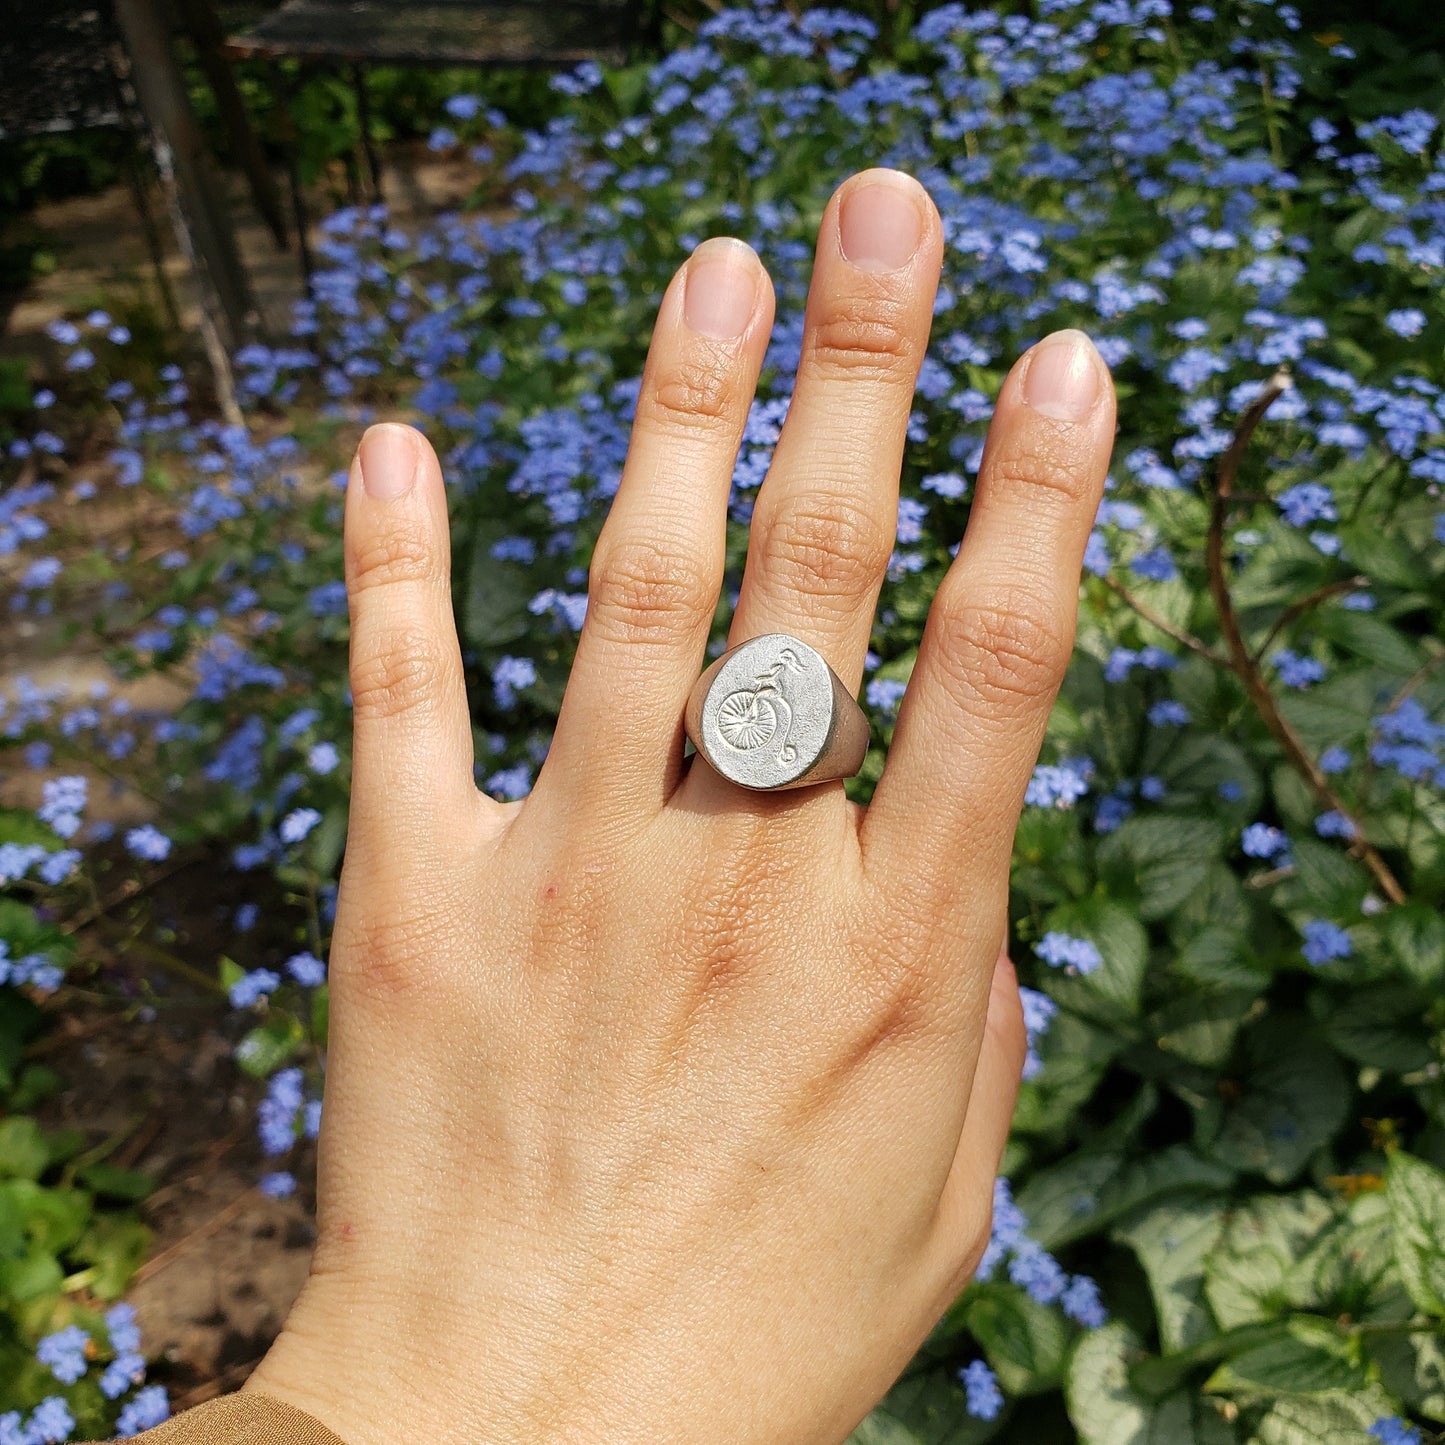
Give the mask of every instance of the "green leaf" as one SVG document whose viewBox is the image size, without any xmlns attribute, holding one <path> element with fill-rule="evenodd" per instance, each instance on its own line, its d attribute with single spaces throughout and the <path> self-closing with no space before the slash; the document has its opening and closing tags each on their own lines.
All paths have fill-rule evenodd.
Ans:
<svg viewBox="0 0 1445 1445">
<path fill-rule="evenodd" d="M 279 1013 L 265 1024 L 252 1029 L 236 1046 L 235 1057 L 241 1068 L 253 1077 L 266 1078 L 282 1067 L 297 1051 L 305 1041 L 305 1032 L 300 1022 L 288 1013 Z"/>
<path fill-rule="evenodd" d="M 1410 644 L 1399 629 L 1383 619 L 1370 613 L 1332 607 L 1321 609 L 1314 617 L 1314 630 L 1340 647 L 1371 663 L 1403 676 L 1411 675 L 1420 665 L 1422 658 L 1419 648 Z"/>
<path fill-rule="evenodd" d="M 1038 1077 L 1022 1085 L 1012 1124 L 1018 1135 L 1043 1134 L 1066 1128 L 1093 1094 L 1108 1067 L 1121 1050 L 1124 1042 L 1116 1035 L 1064 1010 L 1056 1015 L 1038 1048 L 1044 1066 Z"/>
<path fill-rule="evenodd" d="M 491 546 L 516 528 L 497 518 L 478 517 L 471 521 L 471 551 L 464 595 L 459 611 L 462 635 L 467 644 L 476 648 L 497 648 L 514 642 L 528 634 L 531 623 L 526 602 L 537 590 L 524 566 L 512 561 L 499 561 L 491 556 Z"/>
<path fill-rule="evenodd" d="M 40 846 L 48 850 L 56 847 L 57 835 L 33 813 L 25 809 L 0 808 L 0 845 L 8 843 L 24 846 Z M 20 908 L 26 906 L 12 899 L 13 906 Z"/>
<path fill-rule="evenodd" d="M 1257 991 L 1230 991 L 1216 994 L 1179 993 L 1150 1017 L 1150 1030 L 1159 1048 L 1205 1068 L 1220 1068 L 1231 1055 L 1238 1032 L 1256 1002 Z"/>
<path fill-rule="evenodd" d="M 1307 1191 L 1293 1195 L 1261 1195 L 1228 1216 L 1224 1236 L 1205 1259 L 1205 1297 L 1219 1325 L 1226 1330 L 1275 1318 L 1290 1306 L 1286 1283 L 1295 1262 L 1338 1217 L 1337 1209 L 1319 1192 Z"/>
<path fill-rule="evenodd" d="M 20 1234 L 55 1254 L 63 1253 L 79 1238 L 92 1213 L 93 1201 L 84 1191 L 68 1188 L 43 1186 L 31 1180 L 17 1179 L 0 1185 L 0 1215 L 18 1221 Z"/>
<path fill-rule="evenodd" d="M 15 898 L 0 897 L 0 938 L 10 944 L 12 954 L 24 952 L 39 951 L 45 942 L 46 927 L 37 916 L 34 909 Z"/>
<path fill-rule="evenodd" d="M 126 1291 L 135 1272 L 146 1258 L 151 1246 L 152 1232 L 139 1221 L 128 1215 L 101 1215 L 94 1220 L 75 1250 L 77 1257 L 94 1268 L 95 1272 L 89 1286 L 92 1293 L 105 1300 L 114 1300 Z"/>
<path fill-rule="evenodd" d="M 16 1081 L 14 1090 L 8 1101 L 9 1107 L 17 1113 L 28 1113 L 63 1089 L 64 1081 L 56 1071 L 42 1065 L 32 1064 L 25 1067 Z"/>
<path fill-rule="evenodd" d="M 1340 848 L 1306 836 L 1295 836 L 1291 843 L 1296 884 L 1311 912 L 1332 916 L 1356 915 L 1371 883 L 1366 871 Z"/>
<path fill-rule="evenodd" d="M 1288 691 L 1277 695 L 1276 700 L 1281 713 L 1311 750 L 1318 754 L 1331 745 L 1365 735 L 1378 705 L 1375 687 L 1362 668 L 1341 672 L 1307 691 Z"/>
<path fill-rule="evenodd" d="M 1236 1445 L 1238 1437 L 1213 1400 L 1182 1391 L 1156 1403 L 1135 1393 L 1129 1379 L 1130 1364 L 1144 1353 L 1136 1335 L 1123 1322 L 1112 1322 L 1083 1336 L 1071 1357 L 1065 1389 L 1067 1407 L 1081 1445 Z"/>
<path fill-rule="evenodd" d="M 60 1294 L 64 1275 L 58 1260 L 52 1253 L 37 1245 L 32 1245 L 20 1256 L 8 1258 L 0 1257 L 0 1300 L 8 1300 L 15 1304 L 24 1304 L 47 1296 Z"/>
<path fill-rule="evenodd" d="M 0 1177 L 37 1179 L 50 1162 L 50 1151 L 40 1126 L 32 1117 L 22 1115 L 0 1120 Z"/>
<path fill-rule="evenodd" d="M 1256 964 L 1246 934 L 1229 927 L 1213 926 L 1194 931 L 1183 944 L 1172 963 L 1172 971 L 1202 987 L 1259 991 L 1266 981 L 1266 973 Z"/>
<path fill-rule="evenodd" d="M 1243 791 L 1235 806 L 1252 815 L 1257 809 L 1261 787 L 1256 765 L 1245 750 L 1227 738 L 1211 732 L 1193 731 L 1176 738 L 1163 729 L 1154 731 L 1149 735 L 1163 755 L 1148 770 L 1160 776 L 1168 786 L 1171 800 L 1217 805 L 1219 785 L 1226 783 L 1238 785 Z"/>
<path fill-rule="evenodd" d="M 921 1369 L 914 1368 L 888 1392 L 883 1401 L 857 1428 L 844 1445 L 979 1445 L 995 1437 L 1005 1424 L 1005 1416 L 990 1422 L 977 1420 L 966 1412 L 966 1394 L 951 1369 L 944 1367 Z"/>
<path fill-rule="evenodd" d="M 1034 1176 L 1016 1198 L 1028 1221 L 1028 1233 L 1049 1249 L 1056 1249 L 1093 1233 L 1121 1216 L 1157 1198 L 1189 1191 L 1213 1193 L 1233 1183 L 1233 1170 L 1201 1157 L 1186 1145 L 1176 1145 L 1135 1160 L 1116 1152 L 1094 1154 L 1076 1153 Z"/>
<path fill-rule="evenodd" d="M 1358 570 L 1380 584 L 1414 590 L 1428 589 L 1431 581 L 1429 567 L 1394 534 L 1374 524 L 1361 524 L 1342 527 L 1340 533 L 1344 554 Z M 1362 614 L 1341 612 L 1347 616 L 1358 616 Z"/>
<path fill-rule="evenodd" d="M 1445 1422 L 1445 1343 L 1439 1335 L 1402 1331 L 1372 1334 L 1363 1337 L 1367 1352 L 1378 1368 L 1382 1384 L 1414 1413 L 1424 1415 L 1436 1421 Z"/>
<path fill-rule="evenodd" d="M 1316 1038 L 1305 1019 L 1274 1015 L 1246 1032 L 1247 1068 L 1238 1082 L 1240 1098 L 1229 1109 L 1211 1151 L 1216 1158 L 1235 1168 L 1259 1173 L 1277 1185 L 1294 1178 L 1318 1149 L 1328 1143 L 1343 1125 L 1350 1102 L 1350 1085 L 1334 1054 Z"/>
<path fill-rule="evenodd" d="M 1061 1004 L 1085 1012 L 1098 1003 L 1129 1017 L 1139 1012 L 1140 996 L 1148 965 L 1148 937 L 1133 911 L 1114 901 L 1097 896 L 1054 908 L 1045 921 L 1045 928 L 1089 940 L 1097 946 L 1103 962 L 1089 975 L 1056 975 L 1050 978 L 1050 993 Z"/>
<path fill-rule="evenodd" d="M 1115 1239 L 1133 1249 L 1149 1280 L 1161 1342 L 1166 1354 L 1190 1348 L 1210 1336 L 1215 1328 L 1204 1298 L 1204 1262 L 1224 1231 L 1225 1215 L 1219 1198 L 1197 1199 L 1161 1201 L 1123 1220 L 1112 1233 Z"/>
<path fill-rule="evenodd" d="M 1417 1307 L 1432 1316 L 1445 1317 L 1445 1173 L 1422 1160 L 1397 1150 L 1390 1154 L 1386 1169 L 1386 1198 L 1389 1209 L 1396 1259 L 1404 1286 Z"/>
<path fill-rule="evenodd" d="M 343 803 L 327 807 L 321 822 L 307 838 L 305 846 L 307 860 L 319 879 L 334 878 L 344 850 L 349 824 L 349 810 Z"/>
<path fill-rule="evenodd" d="M 39 1008 L 29 999 L 12 988 L 0 988 L 0 1100 L 4 1099 L 4 1092 L 13 1085 L 16 1071 L 20 1068 L 26 1043 L 38 1033 L 42 1026 L 42 1018 Z M 0 938 L 7 936 L 0 930 Z"/>
<path fill-rule="evenodd" d="M 1435 1056 L 1424 1019 L 1424 1001 L 1416 987 L 1385 987 L 1352 990 L 1342 996 L 1319 989 L 1311 997 L 1311 1008 L 1319 1019 L 1325 1037 L 1336 1050 L 1357 1063 L 1400 1076 L 1428 1066 Z"/>
<path fill-rule="evenodd" d="M 1425 903 L 1407 902 L 1387 911 L 1383 919 L 1383 932 L 1387 947 L 1394 960 L 1411 979 L 1425 987 L 1438 988 L 1445 980 L 1445 920 L 1437 909 Z"/>
<path fill-rule="evenodd" d="M 1224 1393 L 1265 1391 L 1269 1393 L 1310 1394 L 1362 1389 L 1367 1382 L 1365 1372 L 1353 1353 L 1351 1339 L 1330 1322 L 1306 1316 L 1296 1316 L 1282 1323 L 1276 1336 L 1230 1358 L 1214 1374 L 1204 1388 Z"/>
<path fill-rule="evenodd" d="M 1012 1285 L 1000 1283 L 976 1284 L 969 1292 L 964 1313 L 967 1327 L 983 1350 L 1005 1394 L 1012 1397 L 1034 1394 L 1057 1387 L 1063 1378 L 1064 1365 L 1072 1331 L 1059 1309 L 1037 1304 L 1024 1291 Z"/>
<path fill-rule="evenodd" d="M 921 1437 L 896 1418 L 877 1408 L 865 1418 L 848 1438 L 844 1445 L 920 1445 Z"/>
<path fill-rule="evenodd" d="M 603 83 L 612 96 L 620 113 L 624 115 L 632 113 L 642 101 L 647 91 L 647 77 L 644 69 L 636 65 L 628 67 L 607 67 L 603 73 Z"/>
<path fill-rule="evenodd" d="M 1144 922 L 1167 916 L 1201 886 L 1213 862 L 1224 850 L 1224 829 L 1209 819 L 1172 815 L 1134 816 L 1106 838 L 1099 850 L 1100 863 L 1117 869 L 1121 864 L 1126 875 L 1132 875 L 1138 891 L 1138 915 Z"/>
<path fill-rule="evenodd" d="M 1277 1400 L 1256 1427 L 1253 1439 L 1259 1445 L 1332 1445 L 1337 1442 L 1369 1441 L 1368 1429 L 1379 1419 L 1396 1413 L 1394 1404 L 1377 1385 L 1355 1393 L 1314 1396 L 1285 1396 Z"/>
<path fill-rule="evenodd" d="M 1325 1229 L 1289 1272 L 1284 1283 L 1284 1294 L 1296 1307 L 1337 1318 L 1346 1316 L 1355 1321 L 1394 1321 L 1411 1312 L 1410 1303 L 1403 1290 L 1396 1265 L 1388 1205 L 1382 1192 L 1367 1192 L 1356 1197 L 1333 1223 Z"/>
<path fill-rule="evenodd" d="M 138 1170 L 121 1168 L 102 1162 L 87 1166 L 79 1171 L 79 1181 L 96 1194 L 132 1202 L 145 1198 L 155 1190 L 156 1182 L 153 1176 Z"/>
</svg>

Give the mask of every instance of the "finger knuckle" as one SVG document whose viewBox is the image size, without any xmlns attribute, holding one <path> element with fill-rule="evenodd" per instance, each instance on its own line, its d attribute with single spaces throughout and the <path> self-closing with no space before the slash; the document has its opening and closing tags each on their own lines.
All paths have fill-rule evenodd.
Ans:
<svg viewBox="0 0 1445 1445">
<path fill-rule="evenodd" d="M 371 533 L 351 542 L 348 548 L 348 586 L 353 599 L 375 588 L 398 585 L 435 583 L 444 577 L 443 565 L 435 549 L 424 535 L 411 529 L 402 528 Z"/>
<path fill-rule="evenodd" d="M 400 1002 L 428 997 L 439 974 L 436 964 L 449 943 L 443 921 L 445 910 L 400 909 L 384 916 L 354 917 L 338 930 L 332 968 L 339 983 L 376 1003 L 391 1009 Z"/>
<path fill-rule="evenodd" d="M 598 549 L 593 559 L 589 584 L 589 624 L 628 641 L 653 636 L 670 638 L 708 624 L 715 610 L 721 580 L 709 576 L 692 558 L 649 541 L 630 541 Z"/>
<path fill-rule="evenodd" d="M 370 645 L 361 640 L 354 643 L 350 677 L 354 715 L 361 720 L 388 720 L 432 705 L 452 681 L 452 664 L 432 632 L 418 625 L 388 630 Z"/>
<path fill-rule="evenodd" d="M 1005 714 L 1024 712 L 1054 693 L 1070 653 L 1061 620 L 1049 613 L 1031 593 L 1018 590 L 952 607 L 944 603 L 941 619 L 940 659 L 946 674 L 957 691 L 987 708 Z"/>
<path fill-rule="evenodd" d="M 801 368 L 821 379 L 870 380 L 884 384 L 911 383 L 921 356 L 920 343 L 907 319 L 907 310 L 900 302 L 885 298 L 871 298 L 862 302 L 855 301 L 827 306 L 811 325 L 805 338 Z"/>
<path fill-rule="evenodd" d="M 835 602 L 851 608 L 859 595 L 879 583 L 892 553 L 892 538 L 878 519 L 856 503 L 839 496 L 807 495 L 781 502 L 765 524 L 761 553 L 770 581 L 780 589 L 826 603 Z"/>
<path fill-rule="evenodd" d="M 684 358 L 666 368 L 653 386 L 645 388 L 639 399 L 638 421 L 645 428 L 665 436 L 708 434 L 725 430 L 732 424 L 737 408 L 737 389 L 727 372 L 710 359 Z"/>
<path fill-rule="evenodd" d="M 1097 487 L 1091 469 L 1080 465 L 1062 449 L 1050 446 L 1040 439 L 1015 441 L 989 468 L 989 483 L 994 490 L 1015 497 L 1035 498 L 1042 494 L 1061 502 L 1068 510 L 1095 505 Z"/>
</svg>

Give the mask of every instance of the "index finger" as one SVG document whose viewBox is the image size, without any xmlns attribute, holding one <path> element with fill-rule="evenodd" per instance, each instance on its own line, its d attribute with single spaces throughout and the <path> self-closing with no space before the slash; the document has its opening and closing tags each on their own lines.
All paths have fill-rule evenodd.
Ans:
<svg viewBox="0 0 1445 1445">
<path fill-rule="evenodd" d="M 898 719 L 890 755 L 862 828 L 865 864 L 889 889 L 926 894 L 941 911 L 965 891 L 993 910 L 1006 876 L 1015 828 L 1055 695 L 1072 651 L 1083 555 L 1100 500 L 1114 435 L 1115 405 L 1110 373 L 1092 343 L 1082 332 L 1069 330 L 1047 336 L 1020 359 L 1004 383 L 990 428 L 966 536 L 935 597 Z"/>
</svg>

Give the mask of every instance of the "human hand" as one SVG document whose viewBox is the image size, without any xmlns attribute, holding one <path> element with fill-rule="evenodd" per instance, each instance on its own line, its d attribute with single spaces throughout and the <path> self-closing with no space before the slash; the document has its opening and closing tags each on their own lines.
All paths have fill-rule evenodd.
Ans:
<svg viewBox="0 0 1445 1445">
<path fill-rule="evenodd" d="M 319 1236 L 311 1277 L 276 1343 L 246 1386 L 308 1410 L 352 1445 L 404 1442 L 714 1442 L 837 1445 L 884 1393 L 978 1264 L 1025 1048 L 1017 990 L 1003 948 L 1011 838 L 1072 639 L 1079 573 L 1115 430 L 1112 388 L 1101 358 L 1080 333 L 1059 333 L 1028 352 L 1003 384 L 966 536 L 933 604 L 884 775 L 866 812 L 836 782 L 784 793 L 747 793 L 683 754 L 683 705 L 699 672 L 723 573 L 726 505 L 737 447 L 773 320 L 772 286 L 749 247 L 720 239 L 702 245 L 668 287 L 653 337 L 624 477 L 592 560 L 589 610 L 550 752 L 529 799 L 502 806 L 474 789 L 469 718 L 449 597 L 447 508 L 435 455 L 411 428 L 374 427 L 362 441 L 345 505 L 355 727 L 352 814 L 331 962 L 331 1043 L 321 1139 Z M 856 692 L 893 536 L 904 435 L 942 261 L 941 220 L 916 181 L 874 170 L 846 181 L 824 213 L 795 396 L 757 507 L 730 643 L 781 630 L 812 643 Z"/>
</svg>

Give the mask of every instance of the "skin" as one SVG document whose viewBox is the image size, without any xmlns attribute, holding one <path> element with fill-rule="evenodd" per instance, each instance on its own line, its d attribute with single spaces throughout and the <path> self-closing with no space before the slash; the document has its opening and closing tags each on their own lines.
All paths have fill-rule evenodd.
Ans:
<svg viewBox="0 0 1445 1445">
<path fill-rule="evenodd" d="M 1017 986 L 1005 950 L 1009 853 L 1027 783 L 1071 648 L 1081 560 L 1107 468 L 1116 412 L 1107 368 L 1079 332 L 1045 340 L 1016 363 L 999 395 L 966 538 L 937 593 L 883 779 L 867 811 L 848 802 L 841 782 L 768 795 L 738 789 L 683 753 L 682 716 L 721 587 L 728 483 L 773 319 L 772 287 L 759 259 L 742 242 L 709 240 L 678 271 L 659 310 L 623 480 L 591 563 L 588 615 L 549 756 L 525 802 L 501 805 L 475 789 L 470 725 L 450 600 L 446 500 L 435 454 L 410 427 L 371 428 L 354 462 L 345 520 L 355 718 L 353 808 L 331 960 L 331 1044 L 320 1150 L 319 1237 L 311 1275 L 280 1336 L 246 1386 L 309 1411 L 351 1445 L 674 1442 L 838 1445 L 886 1391 L 978 1264 L 1025 1048 Z M 729 642 L 781 630 L 803 637 L 856 691 L 893 536 L 906 424 L 943 258 L 942 224 L 923 188 L 900 172 L 867 171 L 843 183 L 822 219 L 796 393 L 753 519 L 746 572 Z M 920 239 L 912 258 L 893 268 L 877 217 L 911 206 Z M 1074 344 L 1074 407 L 1049 394 L 1044 348 Z M 710 334 L 735 290 L 748 321 L 736 339 Z"/>
</svg>

